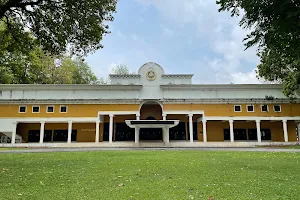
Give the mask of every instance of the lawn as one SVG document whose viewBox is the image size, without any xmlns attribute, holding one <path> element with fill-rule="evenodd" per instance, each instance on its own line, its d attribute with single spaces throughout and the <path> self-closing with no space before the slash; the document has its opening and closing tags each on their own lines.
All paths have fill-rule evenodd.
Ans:
<svg viewBox="0 0 300 200">
<path fill-rule="evenodd" d="M 210 195 L 217 199 L 236 199 L 240 200 L 247 199 L 300 199 L 299 187 L 300 183 L 300 153 L 239 152 L 197 151 L 141 151 L 115 151 L 81 152 L 32 153 L 16 154 L 0 154 L 0 189 L 1 199 L 57 199 L 112 199 L 116 200 L 123 199 L 152 199 L 156 200 L 161 199 L 208 199 Z"/>
</svg>

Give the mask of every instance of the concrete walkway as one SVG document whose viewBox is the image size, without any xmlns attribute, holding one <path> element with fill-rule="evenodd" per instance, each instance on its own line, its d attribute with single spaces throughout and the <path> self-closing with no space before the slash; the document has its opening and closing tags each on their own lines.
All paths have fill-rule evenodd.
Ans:
<svg viewBox="0 0 300 200">
<path fill-rule="evenodd" d="M 283 152 L 300 153 L 300 149 L 275 148 L 45 148 L 23 149 L 17 149 L 13 150 L 1 150 L 0 148 L 0 154 L 15 153 L 35 153 L 56 152 L 77 152 L 98 151 L 129 151 L 127 150 L 134 151 L 146 150 L 149 151 L 168 151 L 189 150 L 210 151 L 227 151 L 248 152 Z"/>
</svg>

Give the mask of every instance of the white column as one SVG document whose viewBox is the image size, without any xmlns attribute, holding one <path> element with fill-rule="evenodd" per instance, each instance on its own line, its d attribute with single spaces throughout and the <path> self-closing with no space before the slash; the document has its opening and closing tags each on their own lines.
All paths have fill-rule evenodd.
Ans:
<svg viewBox="0 0 300 200">
<path fill-rule="evenodd" d="M 261 133 L 260 124 L 260 120 L 256 120 L 257 135 L 257 141 L 260 142 L 261 142 Z"/>
<path fill-rule="evenodd" d="M 202 120 L 203 130 L 203 142 L 207 142 L 207 137 L 206 124 L 207 121 L 206 120 Z"/>
<path fill-rule="evenodd" d="M 43 143 L 44 136 L 44 132 L 45 122 L 43 121 L 41 122 L 40 123 L 40 139 L 39 143 Z"/>
<path fill-rule="evenodd" d="M 297 129 L 298 139 L 299 144 L 300 142 L 300 122 L 297 122 Z"/>
<path fill-rule="evenodd" d="M 95 139 L 95 143 L 99 143 L 99 129 L 100 121 L 96 121 L 96 128 Z"/>
<path fill-rule="evenodd" d="M 287 124 L 287 120 L 282 120 L 283 124 L 284 141 L 287 142 L 288 142 L 288 135 Z"/>
<path fill-rule="evenodd" d="M 140 120 L 140 114 L 136 114 L 136 120 Z"/>
<path fill-rule="evenodd" d="M 67 143 L 71 143 L 71 139 L 72 127 L 72 121 L 68 121 L 68 134 Z"/>
<path fill-rule="evenodd" d="M 163 120 L 167 120 L 167 114 L 162 114 Z"/>
<path fill-rule="evenodd" d="M 234 121 L 233 120 L 229 120 L 230 128 L 230 141 L 233 142 L 234 142 L 234 130 L 233 123 Z"/>
<path fill-rule="evenodd" d="M 135 143 L 139 143 L 139 134 L 140 128 L 139 127 L 135 127 Z"/>
<path fill-rule="evenodd" d="M 163 133 L 164 135 L 163 140 L 164 138 L 164 143 L 169 143 L 169 128 L 167 127 L 165 128 L 163 128 Z"/>
<path fill-rule="evenodd" d="M 11 140 L 11 144 L 15 144 L 16 132 L 17 127 L 17 123 L 15 122 L 13 122 L 14 127 L 13 130 Z"/>
<path fill-rule="evenodd" d="M 110 118 L 109 125 L 109 143 L 112 143 L 113 139 L 113 119 L 114 115 L 112 114 L 110 114 L 109 117 Z"/>
<path fill-rule="evenodd" d="M 190 142 L 193 142 L 193 114 L 189 114 L 189 128 L 190 138 Z"/>
</svg>

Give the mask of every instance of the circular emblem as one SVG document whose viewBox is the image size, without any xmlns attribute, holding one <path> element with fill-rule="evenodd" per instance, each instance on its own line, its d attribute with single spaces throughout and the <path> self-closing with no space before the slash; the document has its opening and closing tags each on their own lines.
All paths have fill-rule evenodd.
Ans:
<svg viewBox="0 0 300 200">
<path fill-rule="evenodd" d="M 147 79 L 150 81 L 152 81 L 156 79 L 156 75 L 155 71 L 151 69 L 152 70 L 149 70 L 146 74 Z"/>
</svg>

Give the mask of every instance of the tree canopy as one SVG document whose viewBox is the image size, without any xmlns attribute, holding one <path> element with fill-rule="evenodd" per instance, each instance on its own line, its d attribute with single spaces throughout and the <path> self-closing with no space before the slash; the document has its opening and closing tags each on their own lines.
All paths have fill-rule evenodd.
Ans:
<svg viewBox="0 0 300 200">
<path fill-rule="evenodd" d="M 121 64 L 119 65 L 118 65 L 114 67 L 113 66 L 112 73 L 112 74 L 116 74 L 125 75 L 130 74 L 128 67 L 125 65 Z"/>
<path fill-rule="evenodd" d="M 220 7 L 219 11 L 230 11 L 233 16 L 243 15 L 239 25 L 252 31 L 244 38 L 246 49 L 255 45 L 258 45 L 258 54 L 261 62 L 258 66 L 258 75 L 268 81 L 274 81 L 283 83 L 284 88 L 284 92 L 288 97 L 300 92 L 300 2 L 295 0 L 267 0 L 263 1 L 243 0 L 216 0 Z"/>
<path fill-rule="evenodd" d="M 0 44 L 6 43 L 3 48 L 31 48 L 31 44 L 26 39 L 30 33 L 34 37 L 36 42 L 45 50 L 52 54 L 56 55 L 61 54 L 67 51 L 73 54 L 80 55 L 85 55 L 102 47 L 100 43 L 104 34 L 109 33 L 109 28 L 106 23 L 113 20 L 112 14 L 115 12 L 117 0 L 31 0 L 0 0 L 0 20 L 7 26 L 5 39 L 0 37 Z"/>
</svg>

